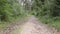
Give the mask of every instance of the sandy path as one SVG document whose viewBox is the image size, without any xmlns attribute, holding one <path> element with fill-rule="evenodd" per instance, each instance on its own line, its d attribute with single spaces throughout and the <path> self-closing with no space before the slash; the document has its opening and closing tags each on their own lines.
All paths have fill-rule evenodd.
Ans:
<svg viewBox="0 0 60 34">
<path fill-rule="evenodd" d="M 30 17 L 29 21 L 24 25 L 22 31 L 21 30 L 20 34 L 60 34 L 60 33 L 57 32 L 57 30 L 48 28 L 48 27 L 38 22 L 38 20 L 33 16 L 31 17 Z"/>
</svg>

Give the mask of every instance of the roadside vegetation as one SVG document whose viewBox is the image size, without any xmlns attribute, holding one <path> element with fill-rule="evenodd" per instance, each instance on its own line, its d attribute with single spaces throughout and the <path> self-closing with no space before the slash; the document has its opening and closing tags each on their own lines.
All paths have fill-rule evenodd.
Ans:
<svg viewBox="0 0 60 34">
<path fill-rule="evenodd" d="M 6 27 L 10 24 L 15 22 L 15 21 L 24 17 L 27 16 L 27 11 L 26 13 L 24 9 L 17 0 L 0 0 L 0 30 Z"/>
<path fill-rule="evenodd" d="M 33 3 L 31 9 L 32 7 L 31 11 L 32 9 L 32 15 L 34 15 L 38 17 L 42 22 L 43 23 L 53 25 L 51 26 L 58 28 L 56 29 L 60 30 L 60 0 L 35 0 Z"/>
</svg>

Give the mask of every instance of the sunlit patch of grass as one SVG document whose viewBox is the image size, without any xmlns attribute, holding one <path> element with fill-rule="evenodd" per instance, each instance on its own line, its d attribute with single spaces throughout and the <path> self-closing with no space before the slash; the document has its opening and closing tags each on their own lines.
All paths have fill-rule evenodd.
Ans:
<svg viewBox="0 0 60 34">
<path fill-rule="evenodd" d="M 18 28 L 13 31 L 12 30 L 12 34 L 20 34 L 20 33 L 22 29 L 23 25 L 21 25 L 17 27 Z"/>
<path fill-rule="evenodd" d="M 54 27 L 58 30 L 60 31 L 60 20 L 56 19 L 58 20 L 56 20 L 52 18 L 48 18 L 42 17 L 37 17 L 40 18 L 40 21 L 45 24 L 47 24 Z"/>
<path fill-rule="evenodd" d="M 59 31 L 60 29 L 60 21 L 55 21 L 52 25 L 55 26 Z"/>
</svg>

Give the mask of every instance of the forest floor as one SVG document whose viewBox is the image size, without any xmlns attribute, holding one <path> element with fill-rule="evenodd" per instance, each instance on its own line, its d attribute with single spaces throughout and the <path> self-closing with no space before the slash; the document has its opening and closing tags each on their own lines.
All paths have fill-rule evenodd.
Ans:
<svg viewBox="0 0 60 34">
<path fill-rule="evenodd" d="M 20 30 L 19 33 L 16 34 L 60 34 L 60 32 L 58 32 L 58 30 L 53 27 L 49 26 L 45 24 L 42 24 L 35 16 L 31 16 L 26 19 L 23 19 L 26 21 L 20 21 L 24 23 L 22 29 L 18 29 Z M 12 25 L 5 31 L 2 31 L 0 34 L 12 34 L 12 32 L 14 29 L 15 31 L 17 27 L 20 26 L 21 23 L 19 22 L 18 24 Z"/>
</svg>

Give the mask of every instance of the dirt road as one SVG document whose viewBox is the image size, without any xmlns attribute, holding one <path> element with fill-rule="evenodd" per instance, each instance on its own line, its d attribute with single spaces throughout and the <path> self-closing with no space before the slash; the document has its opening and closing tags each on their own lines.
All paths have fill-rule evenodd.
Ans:
<svg viewBox="0 0 60 34">
<path fill-rule="evenodd" d="M 23 27 L 22 32 L 21 30 L 20 34 L 60 34 L 60 33 L 56 32 L 58 31 L 54 29 L 56 28 L 51 28 L 45 25 L 38 22 L 37 17 L 36 19 L 33 15 L 32 17 L 30 17 L 28 21 Z"/>
</svg>

